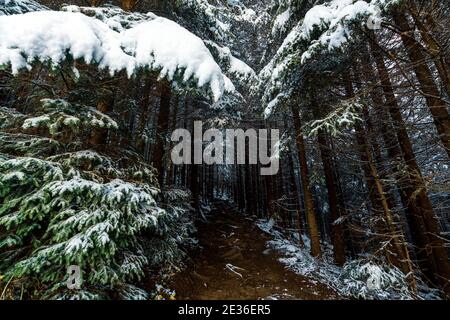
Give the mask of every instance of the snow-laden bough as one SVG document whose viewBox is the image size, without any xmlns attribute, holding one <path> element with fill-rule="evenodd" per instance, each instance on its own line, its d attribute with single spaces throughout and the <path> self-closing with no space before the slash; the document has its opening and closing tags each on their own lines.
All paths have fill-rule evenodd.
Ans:
<svg viewBox="0 0 450 320">
<path fill-rule="evenodd" d="M 202 40 L 187 30 L 171 20 L 156 16 L 152 19 L 141 23 L 121 32 L 113 30 L 106 24 L 98 19 L 92 18 L 78 12 L 39 11 L 16 15 L 6 16 L 0 16 L 0 66 L 10 65 L 13 74 L 24 68 L 31 69 L 32 61 L 50 62 L 56 65 L 70 58 L 77 60 L 81 59 L 88 64 L 95 64 L 102 69 L 108 69 L 111 74 L 125 70 L 130 77 L 139 69 L 145 68 L 159 73 L 160 78 L 166 78 L 170 81 L 179 81 L 185 83 L 193 80 L 197 87 L 205 87 L 210 90 L 213 99 L 217 101 L 223 94 L 225 90 L 233 90 L 231 86 Z"/>
</svg>

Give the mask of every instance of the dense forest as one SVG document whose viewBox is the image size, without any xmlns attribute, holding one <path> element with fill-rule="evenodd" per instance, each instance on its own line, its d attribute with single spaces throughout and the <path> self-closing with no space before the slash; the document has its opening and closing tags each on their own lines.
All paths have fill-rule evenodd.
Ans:
<svg viewBox="0 0 450 320">
<path fill-rule="evenodd" d="M 202 293 L 216 281 L 206 265 L 193 270 L 196 257 L 211 264 L 215 253 L 228 245 L 224 260 L 217 260 L 218 270 L 238 281 L 228 298 L 247 298 L 236 287 L 247 285 L 244 279 L 264 278 L 265 266 L 273 264 L 278 273 L 318 284 L 318 299 L 450 299 L 450 3 L 446 0 L 77 0 L 0 0 L 0 299 L 182 299 L 199 281 Z M 179 140 L 171 134 L 180 128 L 194 137 L 199 122 L 203 131 L 215 128 L 214 143 L 201 134 L 201 149 L 231 161 L 196 161 L 194 153 L 183 150 L 184 163 L 173 162 L 173 151 Z M 279 164 L 274 174 L 262 174 L 269 161 L 261 162 L 249 152 L 243 155 L 220 151 L 219 133 L 238 128 L 248 133 L 243 142 L 246 151 L 269 142 L 263 152 Z M 66 281 L 73 265 L 83 273 L 82 282 L 72 286 Z M 262 250 L 245 267 L 244 243 Z M 253 141 L 251 132 L 262 132 L 279 129 L 278 142 L 272 134 Z M 252 298 L 284 298 L 266 291 Z M 197 137 L 188 141 L 197 152 Z M 204 293 L 195 297 L 225 298 Z M 186 285 L 179 285 L 186 277 L 193 277 Z M 228 227 L 227 234 L 214 233 Z M 236 241 L 223 242 L 234 235 Z"/>
</svg>

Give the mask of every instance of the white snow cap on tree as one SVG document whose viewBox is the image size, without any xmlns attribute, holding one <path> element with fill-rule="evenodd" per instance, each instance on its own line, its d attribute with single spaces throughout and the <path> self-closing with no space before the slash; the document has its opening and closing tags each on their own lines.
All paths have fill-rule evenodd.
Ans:
<svg viewBox="0 0 450 320">
<path fill-rule="evenodd" d="M 101 21 L 76 12 L 41 11 L 17 15 L 7 16 L 0 16 L 0 66 L 10 64 L 14 74 L 23 68 L 31 69 L 31 62 L 36 59 L 42 62 L 50 61 L 54 64 L 59 64 L 69 57 L 76 59 L 82 59 L 87 63 L 95 63 L 101 68 L 107 68 L 112 74 L 125 69 L 130 77 L 138 68 L 146 68 L 159 72 L 160 77 L 167 77 L 170 81 L 179 82 L 195 81 L 197 87 L 206 87 L 210 89 L 212 97 L 217 101 L 225 91 L 233 89 L 202 40 L 173 21 L 161 17 L 149 16 L 150 20 L 139 24 L 121 32 L 114 31 L 107 25 Z"/>
<path fill-rule="evenodd" d="M 291 17 L 291 9 L 289 6 L 286 10 L 276 16 L 275 20 L 274 20 L 272 29 L 271 33 L 273 37 L 277 36 L 278 32 L 280 31 L 284 31 L 285 27 L 289 21 Z"/>
<path fill-rule="evenodd" d="M 306 13 L 304 21 L 300 28 L 301 32 L 300 37 L 304 39 L 311 40 L 312 33 L 316 29 L 322 30 L 322 33 L 318 39 L 313 41 L 307 51 L 302 54 L 302 63 L 309 59 L 315 50 L 320 47 L 326 48 L 330 51 L 341 47 L 352 37 L 350 26 L 357 18 L 361 18 L 361 24 L 366 25 L 369 17 L 376 19 L 382 19 L 377 16 L 381 11 L 381 7 L 384 7 L 388 3 L 399 0 L 389 1 L 383 1 L 375 0 L 371 2 L 350 0 L 334 0 L 326 4 L 315 6 Z"/>
<path fill-rule="evenodd" d="M 292 69 L 299 66 L 299 55 L 301 64 L 304 64 L 319 52 L 333 51 L 344 48 L 347 43 L 351 41 L 354 34 L 352 28 L 356 23 L 366 28 L 369 18 L 381 21 L 381 12 L 388 10 L 392 6 L 398 4 L 404 0 L 373 0 L 369 1 L 355 0 L 331 0 L 322 4 L 313 6 L 305 15 L 292 29 L 286 37 L 274 56 L 259 73 L 259 87 L 264 89 L 264 101 L 270 101 L 266 114 L 270 114 L 280 99 L 272 98 L 280 91 Z"/>
<path fill-rule="evenodd" d="M 313 6 L 297 24 L 286 37 L 272 60 L 268 65 L 267 73 L 279 61 L 292 51 L 296 43 L 303 43 L 303 49 L 307 55 L 308 51 L 319 45 L 328 46 L 330 49 L 338 47 L 346 42 L 346 37 L 349 37 L 349 32 L 347 24 L 359 17 L 375 17 L 379 13 L 378 9 L 384 10 L 394 4 L 399 4 L 402 0 L 373 0 L 368 2 L 360 0 L 332 0 L 323 4 Z M 313 36 L 317 36 L 313 31 L 318 31 L 318 38 L 314 39 Z M 365 18 L 364 22 L 368 21 Z"/>
<path fill-rule="evenodd" d="M 124 51 L 135 58 L 135 67 L 144 67 L 148 66 L 152 69 L 160 70 L 160 76 L 173 79 L 176 72 L 181 69 L 184 70 L 183 77 L 183 81 L 187 81 L 193 76 L 197 79 L 199 88 L 208 83 L 214 96 L 217 100 L 221 96 L 224 90 L 224 79 L 220 68 L 214 60 L 211 54 L 202 40 L 190 32 L 173 21 L 159 17 L 151 21 L 142 23 L 130 29 L 124 31 L 121 35 L 121 45 L 125 47 Z"/>
</svg>

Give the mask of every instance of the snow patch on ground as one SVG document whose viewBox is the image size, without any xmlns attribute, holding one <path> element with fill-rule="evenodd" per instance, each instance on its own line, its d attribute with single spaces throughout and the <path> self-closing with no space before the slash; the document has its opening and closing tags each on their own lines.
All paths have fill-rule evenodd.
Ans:
<svg viewBox="0 0 450 320">
<path fill-rule="evenodd" d="M 273 240 L 268 241 L 267 245 L 270 249 L 278 251 L 282 256 L 279 260 L 288 268 L 296 273 L 325 284 L 337 291 L 343 297 L 361 299 L 372 299 L 376 300 L 387 299 L 401 300 L 420 299 L 440 299 L 437 291 L 429 288 L 419 282 L 418 284 L 419 296 L 415 296 L 408 288 L 404 275 L 397 269 L 379 265 L 372 261 L 363 258 L 356 260 L 348 261 L 343 267 L 339 267 L 333 264 L 333 255 L 332 246 L 323 244 L 323 250 L 322 257 L 319 259 L 312 257 L 309 250 L 310 246 L 309 238 L 303 236 L 305 247 L 303 248 L 298 245 L 298 234 L 293 234 L 290 240 L 281 232 L 277 229 L 276 222 L 272 219 L 262 219 L 257 222 L 257 226 L 263 231 L 273 236 Z"/>
</svg>

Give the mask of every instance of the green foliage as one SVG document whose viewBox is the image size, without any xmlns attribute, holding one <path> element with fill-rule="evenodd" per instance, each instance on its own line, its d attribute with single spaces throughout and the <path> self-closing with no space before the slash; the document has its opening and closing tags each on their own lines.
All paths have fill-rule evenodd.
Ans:
<svg viewBox="0 0 450 320">
<path fill-rule="evenodd" d="M 348 128 L 352 128 L 355 122 L 359 122 L 363 121 L 361 117 L 361 112 L 364 106 L 357 102 L 352 100 L 353 101 L 344 101 L 339 105 L 334 107 L 328 115 L 322 119 L 311 121 L 307 126 L 307 131 L 310 136 L 315 136 L 320 130 L 324 130 L 330 133 L 333 137 L 339 135 L 343 129 Z"/>
<path fill-rule="evenodd" d="M 403 273 L 395 267 L 364 260 L 355 260 L 346 264 L 343 269 L 340 278 L 343 283 L 341 290 L 342 294 L 358 299 L 391 299 L 409 300 L 415 298 L 408 288 L 408 284 Z"/>
<path fill-rule="evenodd" d="M 42 99 L 42 108 L 38 111 L 40 115 L 25 120 L 21 128 L 26 129 L 40 128 L 44 127 L 47 128 L 51 136 L 56 137 L 61 135 L 67 130 L 75 136 L 82 130 L 87 131 L 98 128 L 109 129 L 118 129 L 117 123 L 108 116 L 91 107 L 82 105 L 71 104 L 64 100 Z"/>
<path fill-rule="evenodd" d="M 2 109 L 2 124 L 9 132 L 0 134 L 0 146 L 3 153 L 0 159 L 0 274 L 5 275 L 4 281 L 27 279 L 24 283 L 27 296 L 33 298 L 70 299 L 104 299 L 108 298 L 137 299 L 147 299 L 149 294 L 135 285 L 151 272 L 177 265 L 183 254 L 181 247 L 189 242 L 192 226 L 186 201 L 182 194 L 171 195 L 174 201 L 165 210 L 158 202 L 159 191 L 156 181 L 153 168 L 142 162 L 135 154 L 125 151 L 112 155 L 84 149 L 84 138 L 95 128 L 117 129 L 117 123 L 106 115 L 91 107 L 69 103 L 64 100 L 43 99 L 41 105 L 31 114 L 20 114 L 7 108 Z M 83 274 L 82 290 L 69 290 L 66 285 L 67 269 L 69 265 L 79 265 Z M 117 161 L 122 154 L 128 161 Z"/>
</svg>

